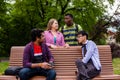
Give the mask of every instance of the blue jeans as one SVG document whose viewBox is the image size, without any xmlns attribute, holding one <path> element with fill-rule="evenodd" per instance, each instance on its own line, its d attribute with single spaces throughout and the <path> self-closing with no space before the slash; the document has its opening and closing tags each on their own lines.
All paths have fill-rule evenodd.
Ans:
<svg viewBox="0 0 120 80">
<path fill-rule="evenodd" d="M 20 70 L 19 74 L 20 80 L 28 80 L 32 77 L 37 75 L 41 76 L 45 76 L 46 78 L 46 80 L 55 80 L 56 76 L 56 74 L 55 70 L 52 69 L 46 70 L 42 68 L 22 68 L 24 69 Z"/>
</svg>

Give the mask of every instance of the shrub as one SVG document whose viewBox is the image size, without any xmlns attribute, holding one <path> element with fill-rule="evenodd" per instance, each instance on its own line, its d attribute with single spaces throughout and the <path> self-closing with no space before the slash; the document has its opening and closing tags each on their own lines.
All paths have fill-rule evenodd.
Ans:
<svg viewBox="0 0 120 80">
<path fill-rule="evenodd" d="M 110 43 L 111 50 L 112 54 L 112 58 L 120 58 L 120 46 L 118 44 L 114 43 Z"/>
</svg>

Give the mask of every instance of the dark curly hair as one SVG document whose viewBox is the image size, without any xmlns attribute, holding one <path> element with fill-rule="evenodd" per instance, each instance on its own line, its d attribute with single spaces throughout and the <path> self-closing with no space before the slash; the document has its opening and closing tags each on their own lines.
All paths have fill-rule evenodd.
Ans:
<svg viewBox="0 0 120 80">
<path fill-rule="evenodd" d="M 44 31 L 39 29 L 32 29 L 31 32 L 31 40 L 34 41 L 36 40 L 36 37 L 41 38 L 41 33 L 45 32 Z"/>
</svg>

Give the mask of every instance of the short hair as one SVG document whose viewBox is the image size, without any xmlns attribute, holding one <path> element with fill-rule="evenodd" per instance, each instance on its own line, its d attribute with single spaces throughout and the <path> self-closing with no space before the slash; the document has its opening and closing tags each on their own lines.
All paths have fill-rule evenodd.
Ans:
<svg viewBox="0 0 120 80">
<path fill-rule="evenodd" d="M 72 18 L 73 20 L 73 15 L 69 13 L 65 14 L 65 16 L 68 16 Z"/>
<path fill-rule="evenodd" d="M 36 37 L 40 38 L 41 37 L 41 33 L 45 31 L 38 29 L 34 28 L 36 29 L 32 29 L 31 32 L 31 40 L 34 41 L 36 40 Z"/>
<path fill-rule="evenodd" d="M 77 34 L 77 36 L 81 34 L 82 36 L 86 36 L 87 40 L 88 38 L 88 33 L 85 31 L 79 31 Z"/>
</svg>

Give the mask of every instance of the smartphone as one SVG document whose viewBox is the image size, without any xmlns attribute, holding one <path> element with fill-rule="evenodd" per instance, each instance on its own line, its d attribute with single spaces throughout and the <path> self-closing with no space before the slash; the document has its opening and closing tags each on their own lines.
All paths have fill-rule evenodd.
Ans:
<svg viewBox="0 0 120 80">
<path fill-rule="evenodd" d="M 49 62 L 49 63 L 51 67 L 55 65 L 54 64 L 53 62 Z"/>
</svg>

